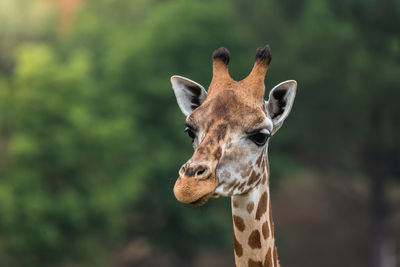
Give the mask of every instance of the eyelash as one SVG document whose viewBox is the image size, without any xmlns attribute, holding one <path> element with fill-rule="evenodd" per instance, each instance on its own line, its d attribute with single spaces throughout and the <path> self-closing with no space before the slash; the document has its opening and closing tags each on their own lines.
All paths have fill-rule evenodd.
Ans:
<svg viewBox="0 0 400 267">
<path fill-rule="evenodd" d="M 192 139 L 192 143 L 193 142 L 196 136 L 195 132 L 191 127 L 187 126 L 184 130 L 184 132 L 188 134 L 188 136 Z"/>
<path fill-rule="evenodd" d="M 262 146 L 266 143 L 268 139 L 271 135 L 267 130 L 263 129 L 258 132 L 256 132 L 248 136 L 248 138 L 256 144 L 256 145 L 261 147 Z"/>
</svg>

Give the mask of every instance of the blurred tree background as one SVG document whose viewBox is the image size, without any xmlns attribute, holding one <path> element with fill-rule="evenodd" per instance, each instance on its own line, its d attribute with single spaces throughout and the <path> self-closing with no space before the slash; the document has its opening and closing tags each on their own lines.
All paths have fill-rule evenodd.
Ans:
<svg viewBox="0 0 400 267">
<path fill-rule="evenodd" d="M 184 119 L 176 103 L 169 81 L 171 74 L 183 75 L 207 86 L 211 78 L 211 52 L 222 45 L 232 53 L 230 72 L 237 81 L 247 75 L 251 68 L 256 47 L 271 44 L 273 59 L 267 78 L 267 89 L 286 79 L 297 79 L 299 86 L 294 108 L 285 125 L 271 141 L 270 156 L 273 205 L 280 260 L 283 266 L 347 266 L 400 267 L 400 88 L 400 2 L 396 0 L 305 0 L 233 1 L 135 0 L 1 0 L 0 8 L 0 266 L 233 266 L 232 229 L 229 199 L 212 200 L 199 209 L 178 204 L 172 193 L 178 169 L 192 153 L 190 142 L 182 132 Z"/>
</svg>

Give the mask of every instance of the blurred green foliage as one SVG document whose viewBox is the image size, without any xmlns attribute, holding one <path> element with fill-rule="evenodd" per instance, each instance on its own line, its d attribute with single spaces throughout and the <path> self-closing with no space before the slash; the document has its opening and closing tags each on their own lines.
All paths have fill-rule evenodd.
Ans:
<svg viewBox="0 0 400 267">
<path fill-rule="evenodd" d="M 394 0 L 374 1 L 293 0 L 281 1 L 229 1 L 139 0 L 133 1 L 111 0 L 85 1 L 68 30 L 59 30 L 54 9 L 48 9 L 46 2 L 27 5 L 29 1 L 2 1 L 0 19 L 5 22 L 0 30 L 0 220 L 0 266 L 52 266 L 56 263 L 103 266 L 115 247 L 138 237 L 143 237 L 184 257 L 190 257 L 194 250 L 205 246 L 231 248 L 231 228 L 229 199 L 211 201 L 204 207 L 197 209 L 177 204 L 171 191 L 180 166 L 191 154 L 190 142 L 182 132 L 184 119 L 177 106 L 168 79 L 173 73 L 186 76 L 207 86 L 211 77 L 211 52 L 221 46 L 227 47 L 232 55 L 230 70 L 234 78 L 241 79 L 250 71 L 256 47 L 269 43 L 272 48 L 273 61 L 267 77 L 267 89 L 285 79 L 296 79 L 299 85 L 297 99 L 291 115 L 283 128 L 271 143 L 272 183 L 303 166 L 347 171 L 351 173 L 366 172 L 378 160 L 390 177 L 399 177 L 400 147 L 399 143 L 400 111 L 397 102 L 400 97 L 399 83 L 400 65 L 400 3 Z"/>
</svg>

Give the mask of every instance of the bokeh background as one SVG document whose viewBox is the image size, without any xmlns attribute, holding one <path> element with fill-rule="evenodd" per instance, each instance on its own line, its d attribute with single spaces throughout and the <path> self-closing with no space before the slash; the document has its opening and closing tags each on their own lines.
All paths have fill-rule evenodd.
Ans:
<svg viewBox="0 0 400 267">
<path fill-rule="evenodd" d="M 279 132 L 272 138 L 269 151 L 271 168 L 272 202 L 279 256 L 282 266 L 308 267 L 313 266 L 400 267 L 400 0 L 228 0 L 0 0 L 0 266 L 196 266 L 233 266 L 232 229 L 229 199 L 212 199 L 204 207 L 196 208 L 177 203 L 172 192 L 178 169 L 193 153 L 189 138 L 183 133 L 184 117 L 177 106 L 169 80 L 171 75 L 180 74 L 207 86 L 211 79 L 211 52 L 222 45 L 231 51 L 230 73 L 237 80 L 247 76 L 252 66 L 256 48 L 270 43 L 273 58 L 266 80 L 267 90 L 283 80 L 297 79 L 298 92 L 292 112 Z"/>
</svg>

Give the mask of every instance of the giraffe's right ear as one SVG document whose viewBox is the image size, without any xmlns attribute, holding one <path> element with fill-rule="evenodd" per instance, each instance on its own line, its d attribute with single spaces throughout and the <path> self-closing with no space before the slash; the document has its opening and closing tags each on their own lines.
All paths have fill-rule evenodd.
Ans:
<svg viewBox="0 0 400 267">
<path fill-rule="evenodd" d="M 173 88 L 179 107 L 186 117 L 193 112 L 192 111 L 201 105 L 204 101 L 207 95 L 207 93 L 203 87 L 199 84 L 189 79 L 179 76 L 175 75 L 171 77 L 172 88 Z"/>
</svg>

